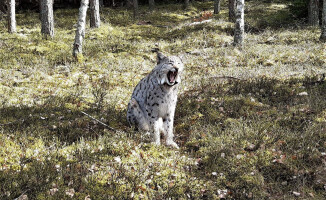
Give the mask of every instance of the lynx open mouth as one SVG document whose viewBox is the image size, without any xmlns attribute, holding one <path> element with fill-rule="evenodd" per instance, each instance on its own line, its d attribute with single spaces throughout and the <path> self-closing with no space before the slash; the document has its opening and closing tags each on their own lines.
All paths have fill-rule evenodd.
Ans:
<svg viewBox="0 0 326 200">
<path fill-rule="evenodd" d="M 168 85 L 172 86 L 178 83 L 176 80 L 178 74 L 178 70 L 174 68 L 175 69 L 170 70 L 167 74 L 168 81 Z"/>
</svg>

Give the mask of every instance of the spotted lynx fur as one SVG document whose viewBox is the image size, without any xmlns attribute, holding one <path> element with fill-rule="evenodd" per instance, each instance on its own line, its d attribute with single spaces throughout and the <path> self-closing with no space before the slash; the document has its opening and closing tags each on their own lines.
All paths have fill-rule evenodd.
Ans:
<svg viewBox="0 0 326 200">
<path fill-rule="evenodd" d="M 162 133 L 166 140 L 166 145 L 178 148 L 178 145 L 173 140 L 173 123 L 175 110 L 177 101 L 178 85 L 181 80 L 181 75 L 184 65 L 179 57 L 173 56 L 168 57 L 163 55 L 162 53 L 158 53 L 158 61 L 157 65 L 148 76 L 142 79 L 135 88 L 128 106 L 127 117 L 129 124 L 143 130 L 150 132 L 153 138 L 153 142 L 158 145 L 160 145 L 160 134 Z"/>
</svg>

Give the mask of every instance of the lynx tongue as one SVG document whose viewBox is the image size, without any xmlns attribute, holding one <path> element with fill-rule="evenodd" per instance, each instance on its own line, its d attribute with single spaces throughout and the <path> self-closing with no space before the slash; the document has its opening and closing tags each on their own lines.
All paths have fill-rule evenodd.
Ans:
<svg viewBox="0 0 326 200">
<path fill-rule="evenodd" d="M 171 72 L 170 70 L 169 75 L 168 79 L 169 77 L 169 82 L 172 83 L 174 83 L 176 75 L 177 75 L 177 72 Z"/>
</svg>

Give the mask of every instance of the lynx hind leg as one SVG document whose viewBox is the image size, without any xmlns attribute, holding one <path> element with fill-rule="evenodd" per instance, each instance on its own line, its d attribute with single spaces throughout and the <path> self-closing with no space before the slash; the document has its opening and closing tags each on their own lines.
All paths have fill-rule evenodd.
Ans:
<svg viewBox="0 0 326 200">
<path fill-rule="evenodd" d="M 134 118 L 135 123 L 134 124 L 139 128 L 143 130 L 149 131 L 149 126 L 147 120 L 144 115 L 144 114 L 139 105 L 136 99 L 132 98 L 129 103 L 130 105 L 131 112 Z"/>
</svg>

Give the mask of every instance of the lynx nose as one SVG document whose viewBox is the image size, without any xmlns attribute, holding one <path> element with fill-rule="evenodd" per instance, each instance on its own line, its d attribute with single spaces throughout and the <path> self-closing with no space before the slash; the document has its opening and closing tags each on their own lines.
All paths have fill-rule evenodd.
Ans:
<svg viewBox="0 0 326 200">
<path fill-rule="evenodd" d="M 174 66 L 173 67 L 170 71 L 174 73 L 177 72 L 178 72 L 178 68 Z"/>
</svg>

